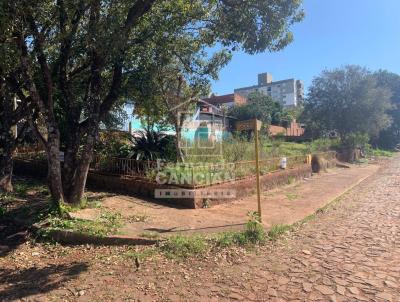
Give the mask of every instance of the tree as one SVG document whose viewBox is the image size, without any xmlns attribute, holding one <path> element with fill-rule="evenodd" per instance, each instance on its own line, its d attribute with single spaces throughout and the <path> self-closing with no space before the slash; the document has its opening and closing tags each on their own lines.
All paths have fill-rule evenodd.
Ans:
<svg viewBox="0 0 400 302">
<path fill-rule="evenodd" d="M 291 122 L 291 117 L 288 111 L 287 112 L 279 102 L 275 101 L 269 96 L 259 92 L 253 92 L 248 96 L 248 100 L 247 104 L 239 106 L 235 106 L 228 111 L 228 115 L 235 117 L 240 120 L 246 120 L 255 118 L 262 121 L 264 125 L 276 124 L 280 124 L 284 123 Z"/>
<path fill-rule="evenodd" d="M 27 116 L 27 109 L 23 104 L 17 107 L 17 102 L 16 95 L 9 90 L 6 84 L 6 79 L 0 75 L 0 191 L 7 192 L 13 191 L 12 181 L 13 167 L 13 156 L 18 143 L 23 137 L 26 127 L 26 121 L 22 122 L 22 119 Z M 20 124 L 19 130 L 17 128 L 18 124 Z"/>
<path fill-rule="evenodd" d="M 391 101 L 393 106 L 391 110 L 388 111 L 388 113 L 392 119 L 392 123 L 390 127 L 381 131 L 379 134 L 379 137 L 373 140 L 373 145 L 384 148 L 393 149 L 400 144 L 400 75 L 383 70 L 381 70 L 374 73 L 374 77 L 379 87 L 385 87 L 391 91 L 392 93 Z"/>
<path fill-rule="evenodd" d="M 11 192 L 13 189 L 12 181 L 13 169 L 13 156 L 17 146 L 23 137 L 27 126 L 28 117 L 31 112 L 30 103 L 27 101 L 21 102 L 17 102 L 17 95 L 13 87 L 17 86 L 19 80 L 17 72 L 12 63 L 14 59 L 15 52 L 15 48 L 7 42 L 10 33 L 6 31 L 3 22 L 0 26 L 0 55 L 1 59 L 0 64 L 0 192 Z M 7 21 L 7 19 L 0 15 L 1 20 Z"/>
<path fill-rule="evenodd" d="M 240 48 L 252 54 L 266 49 L 278 50 L 286 46 L 292 39 L 289 26 L 303 18 L 299 0 L 265 2 L 260 0 L 241 1 L 237 0 L 224 1 L 185 0 L 179 1 L 147 0 L 128 1 L 78 0 L 5 1 L 1 0 L 1 19 L 12 36 L 9 41 L 16 47 L 18 55 L 15 62 L 22 77 L 21 85 L 13 87 L 22 96 L 31 100 L 36 108 L 35 114 L 42 119 L 46 128 L 46 133 L 42 133 L 39 128 L 32 125 L 36 135 L 45 148 L 48 160 L 48 176 L 50 192 L 55 203 L 62 201 L 78 203 L 83 195 L 88 171 L 100 125 L 122 97 L 129 77 L 139 71 L 142 62 L 152 61 L 167 65 L 153 57 L 153 49 L 165 47 L 177 57 L 188 57 L 184 51 L 197 52 L 207 58 L 205 48 L 213 46 L 217 43 L 227 49 Z M 59 151 L 64 150 L 64 163 L 61 169 Z M 62 133 L 70 134 L 63 137 Z"/>
<path fill-rule="evenodd" d="M 346 66 L 343 68 L 323 71 L 318 77 L 314 78 L 307 97 L 304 110 L 302 117 L 308 128 L 318 129 L 321 134 L 324 131 L 336 131 L 343 141 L 350 133 L 357 133 L 366 134 L 370 137 L 377 137 L 380 131 L 390 126 L 391 120 L 386 111 L 391 108 L 391 104 L 390 100 L 391 94 L 387 88 L 379 87 L 371 72 L 359 66 Z"/>
</svg>

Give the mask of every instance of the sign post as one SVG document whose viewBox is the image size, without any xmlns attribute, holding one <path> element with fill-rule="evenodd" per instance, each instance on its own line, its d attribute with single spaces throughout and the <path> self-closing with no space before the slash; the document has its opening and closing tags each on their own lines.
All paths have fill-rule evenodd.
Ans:
<svg viewBox="0 0 400 302">
<path fill-rule="evenodd" d="M 236 125 L 236 131 L 254 130 L 255 150 L 256 173 L 257 193 L 258 214 L 259 216 L 260 222 L 262 222 L 262 218 L 261 199 L 260 177 L 259 156 L 259 132 L 261 128 L 262 124 L 262 122 L 256 119 L 252 119 L 254 120 L 249 120 L 237 122 Z"/>
</svg>

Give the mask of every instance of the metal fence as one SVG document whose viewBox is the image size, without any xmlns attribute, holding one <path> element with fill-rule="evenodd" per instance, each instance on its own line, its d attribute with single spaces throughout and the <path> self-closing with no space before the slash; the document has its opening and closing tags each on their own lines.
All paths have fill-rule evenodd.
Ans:
<svg viewBox="0 0 400 302">
<path fill-rule="evenodd" d="M 95 157 L 91 164 L 92 171 L 122 176 L 133 177 L 141 177 L 152 181 L 192 188 L 212 185 L 241 179 L 256 175 L 255 161 L 244 161 L 232 163 L 171 163 L 148 161 L 140 161 L 132 159 L 120 158 L 107 158 Z M 281 169 L 281 158 L 272 158 L 270 159 L 260 160 L 260 174 L 265 174 L 277 171 Z M 293 156 L 287 158 L 287 168 L 289 169 L 307 162 L 307 156 Z"/>
<path fill-rule="evenodd" d="M 133 159 L 123 158 L 115 158 L 113 157 L 109 158 L 105 157 L 95 156 L 92 161 L 90 167 L 92 171 L 117 175 L 126 176 L 137 176 L 146 177 L 149 172 L 157 170 L 157 162 L 151 161 L 142 161 Z"/>
</svg>

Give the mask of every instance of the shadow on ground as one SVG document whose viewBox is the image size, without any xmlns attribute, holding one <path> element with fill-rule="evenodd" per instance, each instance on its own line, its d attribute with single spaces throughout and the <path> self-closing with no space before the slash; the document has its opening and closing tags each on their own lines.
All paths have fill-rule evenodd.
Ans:
<svg viewBox="0 0 400 302">
<path fill-rule="evenodd" d="M 10 252 L 26 241 L 29 235 L 29 231 L 33 224 L 41 220 L 40 214 L 46 213 L 48 211 L 50 203 L 48 193 L 43 183 L 34 180 L 22 178 L 17 178 L 15 182 L 15 192 L 13 193 L 0 195 L 0 205 L 4 212 L 0 217 L 0 257 L 5 256 Z"/>
<path fill-rule="evenodd" d="M 4 269 L 0 269 L 0 280 L 4 287 L 0 293 L 0 301 L 13 301 L 34 295 L 43 294 L 59 287 L 66 282 L 78 277 L 83 272 L 87 271 L 88 267 L 87 263 L 74 263 L 66 265 L 52 265 L 42 268 L 33 268 L 14 270 Z"/>
</svg>

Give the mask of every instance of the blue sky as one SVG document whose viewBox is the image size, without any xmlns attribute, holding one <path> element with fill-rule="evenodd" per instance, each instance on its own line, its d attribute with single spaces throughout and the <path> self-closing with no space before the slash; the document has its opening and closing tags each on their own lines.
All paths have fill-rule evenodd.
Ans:
<svg viewBox="0 0 400 302">
<path fill-rule="evenodd" d="M 294 41 L 285 49 L 277 53 L 265 53 L 254 55 L 250 55 L 243 53 L 235 53 L 231 62 L 221 71 L 219 80 L 214 83 L 212 88 L 214 92 L 220 95 L 230 93 L 236 88 L 257 84 L 257 74 L 263 72 L 269 72 L 273 74 L 273 80 L 280 80 L 290 78 L 302 79 L 307 89 L 313 78 L 326 68 L 330 69 L 348 64 L 358 64 L 374 70 L 379 69 L 386 69 L 400 74 L 400 0 L 304 0 L 305 19 L 293 27 Z"/>
</svg>

